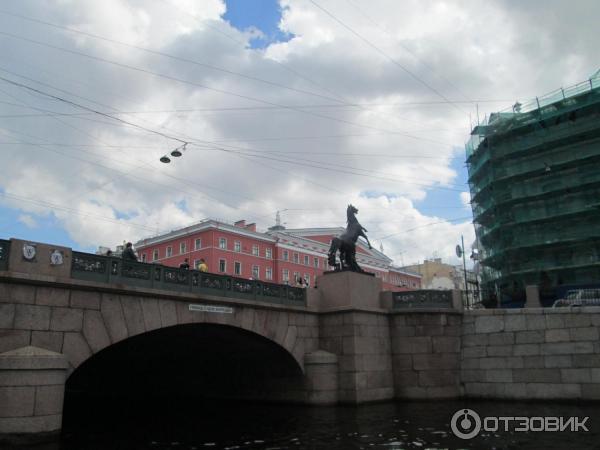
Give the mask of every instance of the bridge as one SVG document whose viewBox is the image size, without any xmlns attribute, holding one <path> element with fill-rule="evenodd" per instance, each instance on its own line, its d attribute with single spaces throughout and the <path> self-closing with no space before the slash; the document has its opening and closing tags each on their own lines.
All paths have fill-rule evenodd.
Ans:
<svg viewBox="0 0 600 450">
<path fill-rule="evenodd" d="M 60 431 L 65 392 L 110 393 L 192 393 L 211 397 L 293 402 L 322 405 L 413 398 L 433 399 L 466 397 L 600 399 L 600 307 L 463 311 L 459 292 L 445 291 L 382 292 L 379 278 L 351 272 L 330 273 L 319 278 L 318 289 L 303 289 L 264 282 L 135 262 L 73 251 L 68 248 L 13 239 L 0 242 L 0 439 L 53 436 Z"/>
</svg>

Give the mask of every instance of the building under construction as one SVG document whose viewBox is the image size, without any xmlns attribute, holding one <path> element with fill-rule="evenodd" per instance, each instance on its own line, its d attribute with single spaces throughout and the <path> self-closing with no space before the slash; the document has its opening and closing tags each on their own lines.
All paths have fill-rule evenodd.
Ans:
<svg viewBox="0 0 600 450">
<path fill-rule="evenodd" d="M 600 284 L 600 70 L 590 79 L 569 88 L 562 89 L 524 104 L 516 103 L 510 110 L 491 114 L 485 121 L 474 128 L 465 147 L 475 226 L 480 250 L 479 258 L 482 265 L 482 284 L 492 292 L 502 295 L 500 300 L 524 294 L 524 286 L 534 284 L 539 286 L 542 300 L 556 296 L 556 287 L 565 285 Z"/>
</svg>

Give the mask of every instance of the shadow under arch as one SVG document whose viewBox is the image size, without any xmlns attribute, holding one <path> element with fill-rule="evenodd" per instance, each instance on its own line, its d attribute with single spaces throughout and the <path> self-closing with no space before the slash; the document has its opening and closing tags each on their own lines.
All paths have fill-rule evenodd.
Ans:
<svg viewBox="0 0 600 450">
<path fill-rule="evenodd" d="M 65 393 L 65 414 L 70 415 L 71 399 L 83 396 L 100 398 L 131 397 L 145 398 L 152 397 L 187 397 L 220 398 L 271 401 L 302 402 L 304 394 L 304 377 L 302 368 L 290 352 L 275 342 L 256 333 L 232 326 L 219 324 L 193 323 L 162 328 L 131 337 L 102 349 L 81 364 L 67 379 Z"/>
</svg>

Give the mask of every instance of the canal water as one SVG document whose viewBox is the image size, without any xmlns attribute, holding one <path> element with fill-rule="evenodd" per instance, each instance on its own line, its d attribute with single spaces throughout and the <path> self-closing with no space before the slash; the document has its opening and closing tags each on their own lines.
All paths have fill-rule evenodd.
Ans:
<svg viewBox="0 0 600 450">
<path fill-rule="evenodd" d="M 204 400 L 157 400 L 147 401 L 118 399 L 100 402 L 87 399 L 71 399 L 66 403 L 64 429 L 60 443 L 34 447 L 35 450 L 167 450 L 234 449 L 341 449 L 461 449 L 600 449 L 600 404 L 466 401 L 391 402 L 350 407 L 317 407 L 208 401 Z M 463 440 L 454 436 L 450 428 L 450 421 L 455 411 L 467 408 L 473 410 L 483 418 L 492 416 L 589 417 L 585 424 L 589 432 L 548 432 L 482 431 L 473 439 Z"/>
</svg>

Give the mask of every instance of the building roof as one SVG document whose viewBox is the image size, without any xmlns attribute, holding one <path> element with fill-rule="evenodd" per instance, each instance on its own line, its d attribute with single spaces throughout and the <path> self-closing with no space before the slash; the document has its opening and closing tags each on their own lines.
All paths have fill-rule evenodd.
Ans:
<svg viewBox="0 0 600 450">
<path fill-rule="evenodd" d="M 314 255 L 320 256 L 329 250 L 330 243 L 323 240 L 318 240 L 313 238 L 320 237 L 338 236 L 346 230 L 341 227 L 323 228 L 325 227 L 289 229 L 283 227 L 276 229 L 271 228 L 266 232 L 253 231 L 242 226 L 243 221 L 236 222 L 238 225 L 228 223 L 213 219 L 205 219 L 195 224 L 159 235 L 146 238 L 136 242 L 135 247 L 139 250 L 149 246 L 173 240 L 188 235 L 212 229 L 218 229 L 232 233 L 253 238 L 283 246 L 287 245 L 308 252 L 318 252 Z M 356 254 L 359 262 L 374 268 L 385 269 L 389 267 L 392 260 L 380 251 L 374 248 L 369 249 L 367 245 L 363 240 L 359 239 L 356 247 L 361 250 Z"/>
<path fill-rule="evenodd" d="M 254 231 L 231 224 L 213 219 L 206 219 L 190 226 L 178 229 L 159 235 L 143 239 L 135 243 L 135 248 L 141 248 L 171 240 L 176 238 L 210 229 L 219 229 L 233 233 L 242 235 L 258 239 L 269 242 L 275 242 L 275 239 L 269 235 L 265 233 Z"/>
</svg>

